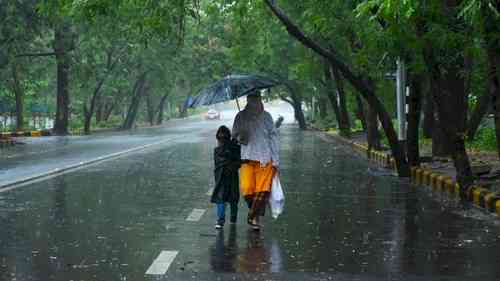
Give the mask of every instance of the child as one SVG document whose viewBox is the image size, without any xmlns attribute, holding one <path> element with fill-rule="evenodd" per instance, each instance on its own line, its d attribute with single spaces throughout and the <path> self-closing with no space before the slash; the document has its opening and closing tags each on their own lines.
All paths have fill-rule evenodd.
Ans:
<svg viewBox="0 0 500 281">
<path fill-rule="evenodd" d="M 215 228 L 217 229 L 221 229 L 225 222 L 225 207 L 226 203 L 230 204 L 231 213 L 230 220 L 232 224 L 236 223 L 237 217 L 239 198 L 239 179 L 238 170 L 241 164 L 240 146 L 233 140 L 231 140 L 231 131 L 225 126 L 220 126 L 216 134 L 218 145 L 214 150 L 214 154 L 215 170 L 214 168 L 215 184 L 211 200 L 211 202 L 217 204 L 217 213 L 218 219 Z"/>
</svg>

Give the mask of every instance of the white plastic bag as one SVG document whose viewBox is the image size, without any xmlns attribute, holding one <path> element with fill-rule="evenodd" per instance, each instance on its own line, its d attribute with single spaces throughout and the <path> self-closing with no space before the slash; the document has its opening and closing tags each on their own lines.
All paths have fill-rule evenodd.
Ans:
<svg viewBox="0 0 500 281">
<path fill-rule="evenodd" d="M 278 174 L 275 174 L 272 180 L 271 195 L 269 199 L 270 208 L 272 213 L 272 218 L 277 219 L 279 215 L 283 212 L 285 200 L 283 191 L 279 178 Z"/>
</svg>

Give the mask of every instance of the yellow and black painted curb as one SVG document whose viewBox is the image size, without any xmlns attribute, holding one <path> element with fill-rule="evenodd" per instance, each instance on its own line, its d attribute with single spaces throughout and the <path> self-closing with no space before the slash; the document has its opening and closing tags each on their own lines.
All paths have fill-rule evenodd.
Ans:
<svg viewBox="0 0 500 281">
<path fill-rule="evenodd" d="M 411 167 L 410 176 L 411 182 L 419 186 L 429 186 L 435 191 L 446 193 L 458 198 L 460 195 L 460 185 L 451 177 L 429 169 L 418 167 Z M 495 213 L 500 219 L 500 193 L 495 193 L 483 187 L 476 185 L 469 188 L 466 193 L 466 199 L 478 207 L 488 210 L 490 212 Z M 337 135 L 332 135 L 335 137 L 343 142 L 343 143 L 348 144 L 356 150 L 367 156 L 372 161 L 383 166 L 384 167 L 396 170 L 395 159 L 390 155 L 384 152 L 372 150 L 369 150 L 366 145 L 353 141 L 349 140 Z"/>
<path fill-rule="evenodd" d="M 345 144 L 349 145 L 357 151 L 364 155 L 369 159 L 374 162 L 384 167 L 389 169 L 396 170 L 396 162 L 394 158 L 390 155 L 385 152 L 376 150 L 370 149 L 364 144 L 351 140 L 345 138 L 341 136 L 335 134 L 327 133 L 329 135 L 334 137 L 338 140 Z"/>
<path fill-rule="evenodd" d="M 51 135 L 51 131 L 49 130 L 37 130 L 35 131 L 24 131 L 8 132 L 4 132 L 0 133 L 0 139 L 9 139 L 13 137 L 36 137 L 49 136 Z"/>
<path fill-rule="evenodd" d="M 429 169 L 418 167 L 411 167 L 411 182 L 420 186 L 430 186 L 433 190 L 447 193 L 455 197 L 459 197 L 460 191 L 460 185 L 450 177 L 439 173 Z M 466 190 L 466 199 L 478 207 L 485 209 L 500 216 L 500 194 L 492 192 L 486 188 L 476 185 L 475 185 Z"/>
<path fill-rule="evenodd" d="M 384 167 L 389 169 L 396 170 L 396 163 L 394 158 L 390 155 L 383 151 L 371 150 L 364 144 L 358 143 L 354 141 L 346 141 L 349 143 L 357 150 L 363 154 L 367 156 L 367 158 L 371 160 L 371 161 Z"/>
</svg>

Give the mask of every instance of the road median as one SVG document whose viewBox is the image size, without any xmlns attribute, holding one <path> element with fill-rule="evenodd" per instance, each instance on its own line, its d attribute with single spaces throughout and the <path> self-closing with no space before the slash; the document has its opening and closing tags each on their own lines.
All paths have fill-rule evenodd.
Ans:
<svg viewBox="0 0 500 281">
<path fill-rule="evenodd" d="M 9 139 L 15 137 L 34 137 L 51 136 L 52 134 L 50 130 L 35 130 L 31 131 L 20 131 L 8 132 L 4 132 L 0 133 L 0 139 Z"/>
</svg>

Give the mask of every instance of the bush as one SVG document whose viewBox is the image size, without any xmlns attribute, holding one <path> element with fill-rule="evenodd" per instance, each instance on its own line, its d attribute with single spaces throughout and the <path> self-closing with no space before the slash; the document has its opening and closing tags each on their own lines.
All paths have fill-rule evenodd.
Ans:
<svg viewBox="0 0 500 281">
<path fill-rule="evenodd" d="M 352 130 L 355 131 L 362 131 L 363 129 L 362 123 L 361 120 L 357 119 L 355 119 L 354 122 Z"/>
<path fill-rule="evenodd" d="M 93 124 L 94 127 L 99 128 L 119 128 L 122 124 L 123 121 L 121 116 L 117 115 L 111 115 L 107 121 L 103 121 L 98 124 Z"/>
<path fill-rule="evenodd" d="M 84 123 L 82 119 L 80 118 L 73 118 L 69 120 L 69 126 L 70 131 L 77 131 L 83 129 L 84 125 Z"/>
<path fill-rule="evenodd" d="M 323 119 L 312 120 L 314 121 L 310 122 L 317 128 L 321 129 L 322 130 L 327 130 L 333 128 L 337 128 L 337 123 L 335 117 L 331 115 L 330 115 Z"/>
<path fill-rule="evenodd" d="M 490 127 L 483 127 L 478 130 L 475 138 L 472 142 L 468 141 L 467 144 L 467 148 L 470 148 L 479 150 L 492 151 L 496 151 L 497 147 L 496 146 L 496 138 L 495 129 Z"/>
</svg>

